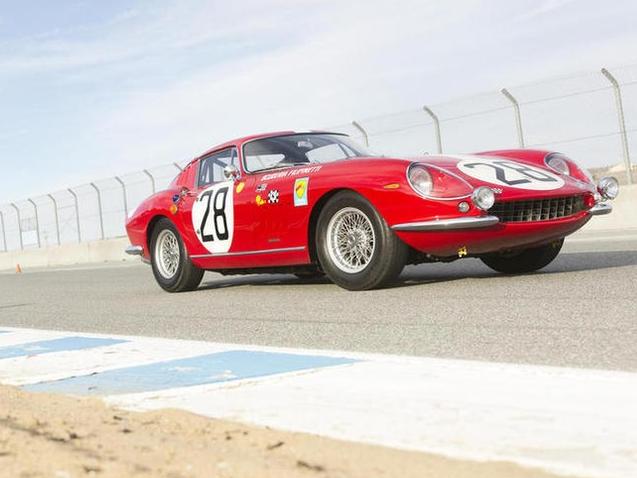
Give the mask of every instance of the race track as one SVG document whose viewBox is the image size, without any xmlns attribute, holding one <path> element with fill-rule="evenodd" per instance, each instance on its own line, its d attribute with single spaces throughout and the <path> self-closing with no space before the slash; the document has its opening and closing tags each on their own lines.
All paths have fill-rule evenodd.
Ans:
<svg viewBox="0 0 637 478">
<path fill-rule="evenodd" d="M 217 342 L 414 355 L 420 356 L 633 371 L 637 370 L 637 240 L 630 238 L 612 241 L 576 241 L 569 244 L 554 263 L 541 272 L 517 277 L 505 277 L 492 272 L 474 258 L 449 264 L 432 264 L 406 268 L 397 286 L 383 291 L 347 292 L 326 281 L 301 281 L 292 276 L 268 275 L 229 277 L 208 273 L 200 290 L 183 294 L 165 294 L 155 285 L 149 266 L 128 264 L 35 271 L 0 275 L 0 325 L 18 327 L 204 340 Z"/>
</svg>

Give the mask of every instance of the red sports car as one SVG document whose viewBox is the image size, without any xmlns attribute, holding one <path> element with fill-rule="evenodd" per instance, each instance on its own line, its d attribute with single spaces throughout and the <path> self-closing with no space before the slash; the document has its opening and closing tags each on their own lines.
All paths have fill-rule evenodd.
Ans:
<svg viewBox="0 0 637 478">
<path fill-rule="evenodd" d="M 593 215 L 608 214 L 612 208 L 608 201 L 618 194 L 618 182 L 613 178 L 603 178 L 596 186 L 585 171 L 561 153 L 532 150 L 501 150 L 468 155 L 434 155 L 411 159 L 376 156 L 350 140 L 346 135 L 324 132 L 283 132 L 246 137 L 217 146 L 189 163 L 166 190 L 153 195 L 143 202 L 125 224 L 132 245 L 126 251 L 151 263 L 155 279 L 164 290 L 172 292 L 192 290 L 199 286 L 205 269 L 227 274 L 260 273 L 291 273 L 303 278 L 324 274 L 338 285 L 351 290 L 378 288 L 395 280 L 406 264 L 445 261 L 466 257 L 477 257 L 494 270 L 509 274 L 530 272 L 545 267 L 558 255 L 565 237 L 582 227 Z"/>
</svg>

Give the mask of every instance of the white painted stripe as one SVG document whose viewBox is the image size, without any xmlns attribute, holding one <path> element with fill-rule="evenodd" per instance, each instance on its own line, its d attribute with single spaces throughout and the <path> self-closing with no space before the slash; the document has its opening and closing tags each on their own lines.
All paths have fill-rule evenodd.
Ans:
<svg viewBox="0 0 637 478">
<path fill-rule="evenodd" d="M 7 332 L 0 334 L 0 347 L 18 345 L 26 343 L 68 336 L 68 332 L 63 333 L 52 331 L 47 331 L 24 329 L 16 329 L 8 327 L 0 327 L 0 330 Z"/>
<path fill-rule="evenodd" d="M 637 476 L 637 377 L 635 373 L 479 362 L 329 351 L 305 350 L 134 337 L 117 337 L 131 342 L 108 347 L 114 354 L 106 354 L 98 349 L 53 353 L 40 357 L 0 360 L 0 381 L 16 383 L 34 383 L 43 379 L 57 378 L 161 360 L 236 349 L 347 357 L 362 360 L 354 364 L 223 383 L 107 397 L 108 402 L 135 409 L 181 408 L 205 415 L 344 439 L 401 448 L 439 453 L 458 458 L 507 460 L 556 472 L 583 476 L 627 478 Z M 37 339 L 48 338 L 61 333 L 45 332 Z M 23 336 L 40 332 L 15 330 Z M 80 334 L 98 337 L 112 337 L 98 334 Z"/>
<path fill-rule="evenodd" d="M 112 403 L 139 409 L 175 407 L 206 415 L 296 431 L 308 432 L 347 440 L 373 443 L 393 447 L 433 452 L 461 458 L 507 460 L 560 473 L 605 477 L 634 477 L 637 471 L 637 375 L 626 373 L 464 362 L 449 360 L 402 360 L 396 357 L 378 358 L 374 361 L 358 363 L 350 366 L 239 384 L 207 386 L 124 397 L 111 397 Z"/>
<path fill-rule="evenodd" d="M 125 367 L 150 364 L 160 361 L 178 359 L 222 351 L 226 349 L 215 344 L 193 343 L 188 347 L 173 342 L 161 341 L 143 342 L 135 341 L 84 351 L 80 355 L 77 351 L 60 352 L 30 357 L 22 357 L 0 360 L 0 381 L 7 384 L 16 385 L 23 385 L 61 379 L 72 376 L 87 375 Z"/>
</svg>

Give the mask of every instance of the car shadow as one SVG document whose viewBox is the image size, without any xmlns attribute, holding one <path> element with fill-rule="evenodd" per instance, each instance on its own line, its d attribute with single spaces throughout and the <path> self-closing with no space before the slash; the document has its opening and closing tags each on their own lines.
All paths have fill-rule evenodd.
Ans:
<svg viewBox="0 0 637 478">
<path fill-rule="evenodd" d="M 390 289 L 456 281 L 466 279 L 489 279 L 506 276 L 491 270 L 477 259 L 473 258 L 449 263 L 431 263 L 412 266 L 407 266 L 397 282 L 386 288 Z M 637 265 L 637 251 L 614 251 L 610 252 L 587 252 L 563 253 L 550 265 L 540 271 L 524 274 L 509 275 L 508 277 L 516 277 L 532 275 L 553 274 L 610 269 Z M 325 277 L 308 279 L 300 279 L 293 275 L 287 274 L 256 274 L 241 276 L 229 276 L 207 281 L 200 286 L 199 290 L 212 290 L 243 286 L 315 286 L 332 285 L 331 281 Z"/>
</svg>

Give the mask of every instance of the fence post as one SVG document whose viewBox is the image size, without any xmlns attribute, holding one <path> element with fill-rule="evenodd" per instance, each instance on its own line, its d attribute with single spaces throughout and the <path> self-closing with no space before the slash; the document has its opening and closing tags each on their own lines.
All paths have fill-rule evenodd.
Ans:
<svg viewBox="0 0 637 478">
<path fill-rule="evenodd" d="M 358 130 L 362 133 L 364 140 L 366 146 L 369 146 L 369 137 L 367 133 L 363 127 L 356 121 L 352 121 L 352 125 Z"/>
<path fill-rule="evenodd" d="M 632 184 L 632 166 L 629 153 L 628 142 L 623 106 L 623 102 L 621 93 L 621 89 L 618 81 L 606 68 L 602 68 L 601 72 L 609 81 L 612 85 L 614 92 L 619 124 L 619 128 L 622 144 L 624 164 L 625 164 L 628 184 Z"/>
<path fill-rule="evenodd" d="M 19 208 L 14 204 L 16 203 L 10 203 L 10 205 L 16 212 L 18 224 L 19 240 L 20 249 L 24 251 L 24 247 L 22 235 L 22 231 L 21 216 Z"/>
<path fill-rule="evenodd" d="M 504 87 L 500 92 L 512 103 L 514 110 L 515 114 L 516 124 L 518 139 L 518 143 L 520 148 L 524 148 L 525 146 L 520 108 L 519 104 L 515 97 Z"/>
<path fill-rule="evenodd" d="M 423 106 L 423 110 L 431 117 L 434 123 L 436 141 L 437 145 L 437 150 L 438 154 L 442 154 L 442 145 L 440 125 L 439 119 L 437 115 L 427 106 Z"/>
<path fill-rule="evenodd" d="M 155 180 L 152 174 L 146 169 L 145 170 L 144 168 L 143 173 L 149 177 L 151 181 L 152 193 L 155 194 L 156 190 Z"/>
<path fill-rule="evenodd" d="M 115 180 L 121 185 L 123 194 L 123 201 L 125 216 L 125 222 L 128 218 L 128 208 L 127 197 L 126 186 L 122 179 L 121 178 L 117 176 L 115 176 Z"/>
<path fill-rule="evenodd" d="M 90 186 L 96 191 L 98 204 L 99 219 L 100 229 L 100 236 L 102 240 L 105 239 L 103 219 L 103 214 L 101 197 L 101 193 L 99 189 L 95 184 L 96 183 L 90 183 Z"/>
<path fill-rule="evenodd" d="M 57 202 L 55 198 L 54 198 L 52 194 L 50 194 L 46 195 L 50 198 L 53 204 L 54 208 L 54 217 L 55 221 L 56 233 L 57 244 L 61 246 L 60 231 L 59 222 L 58 209 Z"/>
<path fill-rule="evenodd" d="M 0 226 L 2 227 L 3 237 L 3 248 L 4 252 L 8 252 L 8 248 L 6 238 L 6 232 L 5 228 L 4 215 L 2 211 L 0 211 Z"/>
<path fill-rule="evenodd" d="M 38 248 L 41 248 L 40 231 L 39 222 L 39 218 L 37 204 L 31 199 L 27 199 L 28 202 L 33 205 L 35 215 L 36 231 Z"/>
<path fill-rule="evenodd" d="M 72 195 L 74 199 L 74 203 L 76 220 L 77 235 L 78 239 L 78 243 L 81 243 L 81 231 L 80 226 L 79 205 L 78 198 L 75 192 L 70 188 L 66 190 Z"/>
<path fill-rule="evenodd" d="M 176 162 L 171 163 L 180 171 L 183 171 L 183 168 Z"/>
</svg>

